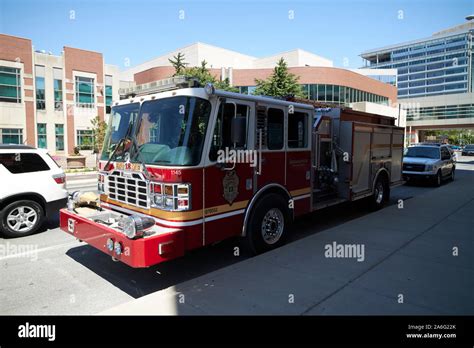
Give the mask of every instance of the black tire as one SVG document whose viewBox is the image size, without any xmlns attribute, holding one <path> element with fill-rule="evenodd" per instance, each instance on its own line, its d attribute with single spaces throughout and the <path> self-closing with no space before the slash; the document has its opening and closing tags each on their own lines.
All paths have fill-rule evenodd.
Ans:
<svg viewBox="0 0 474 348">
<path fill-rule="evenodd" d="M 252 211 L 249 220 L 246 232 L 245 243 L 244 243 L 247 250 L 254 255 L 278 248 L 285 243 L 288 236 L 289 226 L 291 221 L 289 203 L 280 195 L 272 193 L 267 195 L 258 201 Z M 268 226 L 266 236 L 264 239 L 264 224 Z M 284 223 L 280 230 L 281 222 Z M 266 223 L 263 221 L 266 217 Z"/>
<path fill-rule="evenodd" d="M 0 230 L 5 236 L 12 237 L 21 237 L 33 234 L 42 226 L 45 218 L 44 210 L 41 205 L 34 201 L 28 200 L 21 200 L 8 204 L 0 213 Z M 11 220 L 17 215 L 19 220 Z M 19 223 L 20 224 L 17 229 L 13 228 Z M 23 215 L 21 215 L 21 211 L 23 211 Z"/>
<path fill-rule="evenodd" d="M 434 176 L 434 180 L 433 184 L 436 188 L 437 187 L 441 186 L 443 180 L 441 172 L 441 170 L 438 170 L 438 171 L 435 177 Z"/>
<path fill-rule="evenodd" d="M 453 167 L 451 172 L 450 175 L 449 179 L 450 181 L 454 181 L 455 177 L 455 167 Z"/>
<path fill-rule="evenodd" d="M 389 192 L 390 188 L 389 187 L 388 182 L 385 176 L 379 176 L 376 181 L 374 187 L 374 191 L 373 195 L 369 199 L 369 206 L 370 210 L 375 211 L 381 209 L 384 205 L 389 199 Z"/>
</svg>

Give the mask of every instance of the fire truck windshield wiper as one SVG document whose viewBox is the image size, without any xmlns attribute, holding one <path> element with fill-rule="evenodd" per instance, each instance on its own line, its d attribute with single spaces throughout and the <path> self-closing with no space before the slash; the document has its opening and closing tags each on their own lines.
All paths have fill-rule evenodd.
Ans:
<svg viewBox="0 0 474 348">
<path fill-rule="evenodd" d="M 107 169 L 111 161 L 114 159 L 115 155 L 122 144 L 124 144 L 127 139 L 133 127 L 133 123 L 130 123 L 124 136 L 118 141 L 116 146 L 113 151 L 104 167 L 104 170 L 108 170 Z"/>
<path fill-rule="evenodd" d="M 128 136 L 126 137 L 132 141 L 132 149 L 136 150 L 134 151 L 136 152 L 131 151 L 130 159 L 135 161 L 135 160 L 139 162 L 141 165 L 142 169 L 148 177 L 149 174 L 144 161 L 140 159 L 140 147 L 135 137 Z"/>
</svg>

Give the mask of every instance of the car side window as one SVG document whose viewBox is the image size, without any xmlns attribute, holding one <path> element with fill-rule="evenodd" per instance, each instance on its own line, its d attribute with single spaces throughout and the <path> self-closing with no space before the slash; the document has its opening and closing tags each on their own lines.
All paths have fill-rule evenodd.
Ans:
<svg viewBox="0 0 474 348">
<path fill-rule="evenodd" d="M 47 164 L 38 154 L 32 153 L 4 153 L 0 155 L 0 164 L 4 166 L 10 173 L 15 174 L 27 173 L 44 171 L 51 170 Z"/>
<path fill-rule="evenodd" d="M 449 160 L 451 158 L 451 154 L 450 153 L 447 149 L 443 147 L 442 149 L 441 147 L 441 159 L 444 160 Z"/>
</svg>

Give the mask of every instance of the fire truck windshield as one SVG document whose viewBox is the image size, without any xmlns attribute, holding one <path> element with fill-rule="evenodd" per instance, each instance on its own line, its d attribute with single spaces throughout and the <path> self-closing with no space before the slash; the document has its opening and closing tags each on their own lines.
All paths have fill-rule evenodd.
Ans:
<svg viewBox="0 0 474 348">
<path fill-rule="evenodd" d="M 197 165 L 200 161 L 211 110 L 210 102 L 202 98 L 187 96 L 177 96 L 173 97 L 153 100 L 144 102 L 141 106 L 136 134 L 137 150 L 133 152 L 132 161 L 139 161 L 143 163 L 173 166 L 188 166 Z"/>
<path fill-rule="evenodd" d="M 112 108 L 112 112 L 110 117 L 108 130 L 104 140 L 104 144 L 101 156 L 101 160 L 109 160 L 109 158 L 120 141 L 123 138 L 131 131 L 131 128 L 137 117 L 139 110 L 139 103 L 135 103 L 131 104 L 128 104 L 116 106 Z M 114 160 L 120 160 L 123 155 L 125 146 L 117 150 L 114 156 Z"/>
</svg>

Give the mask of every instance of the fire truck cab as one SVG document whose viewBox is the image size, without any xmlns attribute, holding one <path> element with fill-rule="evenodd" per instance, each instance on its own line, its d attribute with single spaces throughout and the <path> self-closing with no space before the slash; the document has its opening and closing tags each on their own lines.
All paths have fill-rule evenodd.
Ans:
<svg viewBox="0 0 474 348">
<path fill-rule="evenodd" d="M 183 255 L 186 251 L 212 244 L 230 237 L 241 236 L 249 250 L 258 253 L 276 248 L 285 242 L 291 222 L 297 217 L 331 205 L 368 197 L 374 209 L 380 208 L 389 196 L 390 188 L 401 183 L 403 140 L 403 129 L 395 126 L 392 118 L 359 112 L 346 108 L 321 106 L 305 100 L 286 100 L 215 90 L 212 85 L 194 86 L 192 80 L 176 78 L 160 82 L 127 98 L 114 103 L 108 130 L 99 164 L 99 203 L 81 208 L 73 196 L 67 208 L 60 211 L 60 229 L 132 267 L 148 267 Z"/>
</svg>

